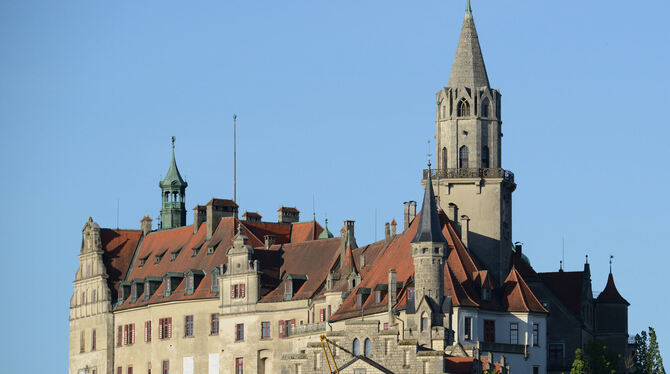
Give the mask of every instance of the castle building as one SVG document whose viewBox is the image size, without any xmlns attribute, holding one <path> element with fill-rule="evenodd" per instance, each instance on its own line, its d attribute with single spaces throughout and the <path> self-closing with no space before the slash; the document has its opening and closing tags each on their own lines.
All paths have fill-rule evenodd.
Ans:
<svg viewBox="0 0 670 374">
<path fill-rule="evenodd" d="M 501 95 L 489 83 L 469 1 L 448 85 L 436 93 L 436 162 L 422 173 L 423 195 L 419 212 L 415 201 L 405 203 L 401 231 L 395 220 L 386 224 L 384 239 L 359 247 L 355 234 L 355 221 L 346 219 L 337 237 L 314 220 L 302 222 L 297 207 L 280 206 L 276 222 L 266 222 L 258 212 L 246 211 L 239 220 L 236 201 L 215 198 L 193 209 L 193 224 L 187 226 L 185 194 L 188 185 L 178 171 L 172 138 L 172 156 L 167 175 L 159 184 L 161 195 L 160 222 L 156 230 L 149 215 L 141 219 L 139 230 L 102 228 L 90 218 L 86 221 L 70 305 L 69 370 L 70 374 L 317 373 L 338 369 L 343 374 L 384 373 L 481 373 L 485 370 L 534 374 L 556 373 L 568 371 L 576 350 L 597 337 L 623 356 L 627 355 L 627 302 L 617 291 L 611 271 L 606 288 L 594 300 L 589 263 L 580 272 L 536 272 L 520 246 L 512 246 L 511 194 L 515 189 L 514 175 L 502 168 Z"/>
</svg>

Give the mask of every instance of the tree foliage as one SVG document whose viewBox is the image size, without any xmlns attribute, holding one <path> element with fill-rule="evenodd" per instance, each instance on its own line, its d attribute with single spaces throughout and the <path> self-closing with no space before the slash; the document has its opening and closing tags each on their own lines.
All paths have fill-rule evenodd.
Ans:
<svg viewBox="0 0 670 374">
<path fill-rule="evenodd" d="M 635 336 L 634 343 L 633 362 L 634 374 L 665 374 L 665 370 L 663 364 L 655 331 L 652 327 L 649 327 L 649 333 L 643 331 Z"/>
<path fill-rule="evenodd" d="M 575 352 L 575 359 L 573 362 L 570 374 L 616 374 L 620 358 L 619 355 L 608 350 L 605 344 L 601 341 L 596 339 L 590 342 L 585 346 L 584 350 L 578 348 Z"/>
</svg>

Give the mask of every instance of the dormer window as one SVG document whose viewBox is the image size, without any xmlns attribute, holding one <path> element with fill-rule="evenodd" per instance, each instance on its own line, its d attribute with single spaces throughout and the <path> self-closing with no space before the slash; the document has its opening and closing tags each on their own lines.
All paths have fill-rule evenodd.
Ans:
<svg viewBox="0 0 670 374">
<path fill-rule="evenodd" d="M 175 261 L 181 250 L 181 248 L 173 252 L 171 252 L 171 254 L 170 261 L 173 262 Z"/>
<path fill-rule="evenodd" d="M 132 286 L 131 291 L 131 297 L 133 301 L 136 300 L 137 296 L 137 285 L 135 282 Z"/>
<path fill-rule="evenodd" d="M 214 253 L 215 249 L 215 247 L 213 246 L 208 246 L 207 254 L 210 255 Z"/>
<path fill-rule="evenodd" d="M 190 274 L 186 276 L 186 292 L 187 294 L 191 294 L 193 293 L 194 283 L 194 278 L 193 274 Z"/>
<path fill-rule="evenodd" d="M 197 255 L 202 245 L 192 248 L 192 257 L 198 256 Z"/>
<path fill-rule="evenodd" d="M 381 302 L 381 292 L 380 290 L 376 290 L 375 293 L 375 303 L 378 304 Z"/>
<path fill-rule="evenodd" d="M 164 296 L 166 297 L 170 296 L 171 290 L 171 279 L 168 277 L 167 276 L 164 280 Z"/>
<path fill-rule="evenodd" d="M 145 265 L 147 260 L 150 256 L 150 254 L 147 254 L 145 257 L 141 258 L 139 258 L 138 265 L 140 268 L 144 266 Z"/>
<path fill-rule="evenodd" d="M 284 300 L 291 300 L 294 296 L 300 289 L 307 279 L 307 276 L 302 274 L 288 274 L 285 279 L 285 285 Z"/>
<path fill-rule="evenodd" d="M 356 305 L 357 307 L 361 307 L 362 305 L 362 296 L 361 294 L 357 294 L 356 297 Z"/>
<path fill-rule="evenodd" d="M 155 264 L 161 263 L 160 262 L 162 259 L 164 255 L 167 250 L 166 250 L 161 253 L 156 255 L 155 258 Z"/>
<path fill-rule="evenodd" d="M 285 286 L 284 299 L 286 300 L 290 300 L 293 296 L 293 283 L 292 281 L 287 279 Z"/>
</svg>

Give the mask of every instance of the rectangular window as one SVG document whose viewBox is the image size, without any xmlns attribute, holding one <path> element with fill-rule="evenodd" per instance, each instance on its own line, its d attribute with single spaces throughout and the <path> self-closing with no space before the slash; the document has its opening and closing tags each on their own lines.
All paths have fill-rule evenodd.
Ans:
<svg viewBox="0 0 670 374">
<path fill-rule="evenodd" d="M 470 317 L 464 317 L 464 339 L 467 340 L 472 340 L 472 318 Z"/>
<path fill-rule="evenodd" d="M 133 374 L 133 368 L 132 366 L 128 366 L 127 369 L 127 374 Z"/>
<path fill-rule="evenodd" d="M 96 349 L 96 330 L 94 329 L 92 330 L 91 343 L 91 351 L 95 351 Z"/>
<path fill-rule="evenodd" d="M 389 328 L 389 323 L 387 322 L 386 321 L 383 325 L 383 330 L 388 330 Z"/>
<path fill-rule="evenodd" d="M 129 343 L 129 326 L 127 323 L 123 328 L 123 345 L 128 345 Z"/>
<path fill-rule="evenodd" d="M 238 341 L 243 341 L 244 339 L 244 324 L 236 324 L 235 327 L 235 340 Z"/>
<path fill-rule="evenodd" d="M 550 366 L 563 365 L 564 355 L 564 345 L 561 343 L 552 343 L 548 345 L 549 355 L 548 353 L 549 363 Z"/>
<path fill-rule="evenodd" d="M 381 301 L 381 291 L 377 290 L 376 292 L 375 290 L 375 303 L 379 304 Z"/>
<path fill-rule="evenodd" d="M 147 342 L 151 342 L 151 320 L 147 320 L 149 321 L 145 321 L 144 337 L 144 341 Z"/>
<path fill-rule="evenodd" d="M 169 374 L 169 362 L 168 360 L 164 360 L 162 363 L 162 374 Z"/>
<path fill-rule="evenodd" d="M 361 307 L 362 303 L 362 294 L 357 294 L 356 297 L 356 305 L 357 307 Z"/>
<path fill-rule="evenodd" d="M 518 323 L 510 323 L 510 344 L 519 344 L 518 333 Z"/>
<path fill-rule="evenodd" d="M 271 337 L 271 326 L 269 321 L 266 321 L 261 323 L 261 339 L 270 339 Z"/>
<path fill-rule="evenodd" d="M 533 369 L 533 374 L 539 374 L 539 368 L 538 366 L 534 366 Z"/>
<path fill-rule="evenodd" d="M 123 374 L 123 371 L 121 366 L 117 367 L 117 374 Z"/>
<path fill-rule="evenodd" d="M 211 326 L 210 333 L 213 335 L 218 335 L 219 333 L 219 315 L 215 313 L 213 314 L 211 314 Z"/>
<path fill-rule="evenodd" d="M 244 359 L 241 357 L 239 357 L 235 359 L 235 374 L 244 374 Z"/>
<path fill-rule="evenodd" d="M 285 321 L 283 320 L 279 320 L 278 323 L 278 334 L 279 338 L 284 338 L 285 336 Z"/>
<path fill-rule="evenodd" d="M 238 297 L 243 298 L 245 297 L 245 284 L 241 284 L 239 285 L 240 291 L 240 296 Z"/>
<path fill-rule="evenodd" d="M 147 374 L 151 374 L 152 367 L 151 362 L 148 362 L 147 365 Z"/>
<path fill-rule="evenodd" d="M 193 315 L 188 315 L 186 316 L 185 317 L 185 337 L 192 337 L 194 332 L 193 329 Z"/>
<path fill-rule="evenodd" d="M 495 341 L 495 321 L 493 320 L 484 320 L 484 341 L 487 342 L 494 343 Z"/>
<path fill-rule="evenodd" d="M 80 353 L 86 352 L 85 351 L 85 331 L 81 331 L 80 338 Z"/>
<path fill-rule="evenodd" d="M 159 339 L 167 339 L 171 338 L 171 331 L 172 333 L 171 324 L 171 317 L 167 317 L 169 318 L 163 318 L 159 319 Z"/>
<path fill-rule="evenodd" d="M 533 323 L 532 340 L 532 345 L 535 346 L 539 346 L 539 324 L 535 323 Z"/>
</svg>

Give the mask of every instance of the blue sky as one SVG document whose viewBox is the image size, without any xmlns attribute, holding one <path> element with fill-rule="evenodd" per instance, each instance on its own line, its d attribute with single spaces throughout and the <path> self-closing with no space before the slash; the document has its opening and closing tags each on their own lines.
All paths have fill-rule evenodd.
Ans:
<svg viewBox="0 0 670 374">
<path fill-rule="evenodd" d="M 168 168 L 171 136 L 177 136 L 177 162 L 188 184 L 188 209 L 215 197 L 232 197 L 232 113 L 238 113 L 238 199 L 242 210 L 257 210 L 269 220 L 280 205 L 297 205 L 306 220 L 312 215 L 312 199 L 319 222 L 327 215 L 335 233 L 346 219 L 355 219 L 358 243 L 367 243 L 383 235 L 383 222 L 402 218 L 402 202 L 421 198 L 420 175 L 426 163 L 427 141 L 434 136 L 434 93 L 447 83 L 461 25 L 465 1 L 254 1 L 158 1 L 129 2 L 0 0 L 0 157 L 3 161 L 1 196 L 5 214 L 0 215 L 4 270 L 2 319 L 5 323 L 1 354 L 7 372 L 63 372 L 67 369 L 68 310 L 83 225 L 90 215 L 104 227 L 116 227 L 118 202 L 120 227 L 137 229 L 143 215 L 157 216 L 160 208 L 158 181 Z M 473 1 L 474 14 L 491 84 L 503 93 L 503 166 L 515 173 L 518 187 L 514 195 L 514 241 L 522 241 L 537 271 L 557 271 L 564 239 L 567 270 L 581 270 L 586 253 L 590 257 L 594 292 L 604 288 L 610 254 L 614 255 L 614 272 L 618 289 L 630 301 L 629 330 L 632 335 L 649 326 L 657 328 L 663 353 L 670 358 L 670 321 L 663 317 L 669 305 L 664 286 L 670 257 L 667 239 L 669 200 L 667 96 L 670 35 L 667 30 L 668 2 L 576 1 L 553 2 L 522 0 L 511 2 Z"/>
</svg>

